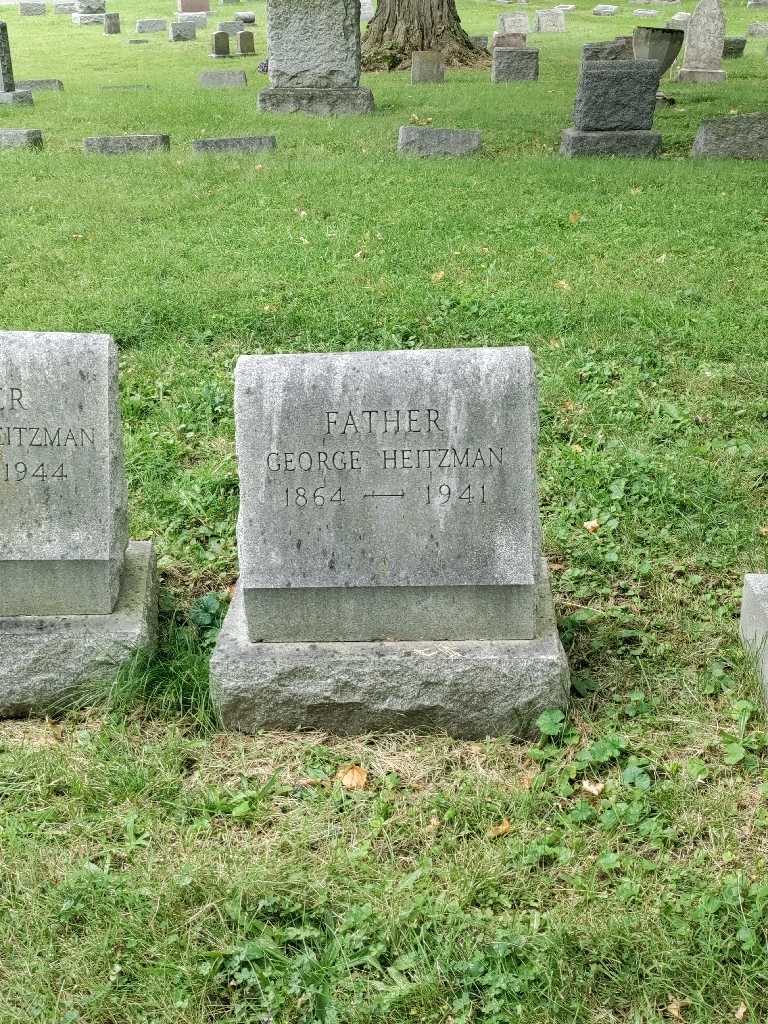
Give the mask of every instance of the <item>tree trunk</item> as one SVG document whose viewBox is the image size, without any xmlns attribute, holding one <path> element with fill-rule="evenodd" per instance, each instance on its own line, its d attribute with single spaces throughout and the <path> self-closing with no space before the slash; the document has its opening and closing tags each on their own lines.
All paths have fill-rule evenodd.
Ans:
<svg viewBox="0 0 768 1024">
<path fill-rule="evenodd" d="M 379 0 L 376 14 L 369 24 L 362 43 L 363 66 L 366 70 L 389 69 L 408 66 L 413 51 L 434 49 L 442 52 L 447 65 L 471 65 L 487 57 L 486 51 L 476 48 L 461 26 L 455 0 Z"/>
</svg>

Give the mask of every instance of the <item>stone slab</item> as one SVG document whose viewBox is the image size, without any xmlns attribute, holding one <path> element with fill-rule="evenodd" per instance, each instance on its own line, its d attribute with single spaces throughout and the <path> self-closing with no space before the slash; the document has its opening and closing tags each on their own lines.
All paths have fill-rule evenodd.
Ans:
<svg viewBox="0 0 768 1024">
<path fill-rule="evenodd" d="M 176 22 L 182 24 L 191 23 L 197 28 L 207 28 L 208 22 L 208 14 L 205 12 L 181 12 L 176 14 Z"/>
<path fill-rule="evenodd" d="M 256 16 L 254 12 L 248 11 L 244 11 L 242 12 L 236 12 L 235 16 L 237 20 L 249 25 L 256 25 Z"/>
<path fill-rule="evenodd" d="M 115 35 L 121 33 L 121 25 L 119 13 L 113 12 L 104 14 L 104 31 L 105 35 Z"/>
<path fill-rule="evenodd" d="M 550 10 L 538 10 L 536 13 L 536 24 L 535 31 L 543 33 L 558 33 L 566 31 L 566 22 L 565 13 L 558 9 L 552 9 Z"/>
<path fill-rule="evenodd" d="M 636 60 L 632 61 L 590 61 L 582 63 L 573 116 L 574 126 L 583 131 L 599 131 L 648 130 L 652 127 L 659 84 L 659 66 L 656 60 Z"/>
<path fill-rule="evenodd" d="M 192 141 L 193 152 L 204 154 L 213 153 L 246 153 L 270 151 L 276 149 L 277 141 L 275 135 L 265 136 L 222 138 L 203 139 Z"/>
<path fill-rule="evenodd" d="M 270 84 L 277 89 L 293 88 L 326 89 L 355 89 L 360 83 L 360 0 L 315 0 L 299 3 L 294 0 L 267 0 L 267 28 Z"/>
<path fill-rule="evenodd" d="M 62 91 L 64 87 L 62 80 L 50 79 L 42 79 L 38 80 L 23 80 L 17 81 L 17 88 L 24 90 L 29 90 L 33 92 L 38 91 Z"/>
<path fill-rule="evenodd" d="M 23 0 L 19 4 L 19 14 L 22 16 L 44 16 L 46 13 L 46 4 L 43 2 L 35 2 L 35 0 Z"/>
<path fill-rule="evenodd" d="M 11 92 L 4 92 L 0 91 L 0 105 L 33 105 L 33 95 L 31 90 L 20 90 L 18 89 Z"/>
<path fill-rule="evenodd" d="M 618 37 L 613 40 L 586 44 L 582 49 L 582 61 L 603 60 L 607 61 L 628 60 L 634 60 L 634 54 L 632 36 L 628 37 Z"/>
<path fill-rule="evenodd" d="M 401 155 L 428 157 L 453 157 L 471 155 L 479 152 L 482 148 L 482 133 L 477 130 L 440 129 L 413 125 L 401 126 L 399 131 L 398 150 Z"/>
<path fill-rule="evenodd" d="M 76 0 L 57 0 L 53 6 L 53 11 L 55 15 L 70 15 L 77 12 L 77 5 Z"/>
<path fill-rule="evenodd" d="M 584 156 L 604 156 L 649 157 L 657 155 L 661 150 L 662 139 L 660 133 L 646 130 L 600 131 L 582 131 L 572 127 L 562 132 L 560 154 L 567 157 Z"/>
<path fill-rule="evenodd" d="M 486 35 L 474 35 L 469 38 L 474 46 L 479 49 L 488 49 L 489 43 L 489 37 Z"/>
<path fill-rule="evenodd" d="M 43 136 L 41 130 L 27 129 L 0 129 L 0 149 L 15 149 L 19 148 L 28 149 L 39 149 L 43 147 Z"/>
<path fill-rule="evenodd" d="M 168 24 L 166 19 L 141 19 L 136 22 L 136 34 L 162 33 L 167 31 Z"/>
<path fill-rule="evenodd" d="M 495 35 L 516 34 L 528 35 L 530 28 L 528 14 L 525 12 L 514 12 L 514 13 L 498 15 L 497 29 Z"/>
<path fill-rule="evenodd" d="M 566 657 L 558 636 L 545 568 L 540 575 L 536 637 L 530 640 L 486 641 L 343 643 L 251 643 L 248 639 L 241 589 L 237 589 L 214 651 L 210 668 L 212 697 L 226 727 L 252 733 L 264 729 L 319 729 L 343 735 L 396 730 L 443 731 L 455 737 L 470 738 L 508 734 L 522 738 L 535 734 L 535 721 L 545 709 L 566 707 L 569 690 L 569 672 Z"/>
<path fill-rule="evenodd" d="M 724 82 L 727 78 L 727 74 L 724 70 L 716 69 L 707 69 L 681 68 L 675 77 L 675 80 L 682 83 L 696 83 L 703 84 Z"/>
<path fill-rule="evenodd" d="M 7 26 L 5 22 L 0 19 L 0 94 L 12 94 L 15 89 L 15 83 L 12 62 L 12 58 Z"/>
<path fill-rule="evenodd" d="M 302 113 L 319 116 L 329 116 L 363 114 L 371 113 L 374 108 L 373 94 L 370 89 L 362 87 L 356 88 L 286 88 L 270 87 L 260 92 L 258 98 L 259 109 L 263 112 L 276 113 Z"/>
<path fill-rule="evenodd" d="M 0 615 L 103 614 L 111 611 L 117 599 L 127 537 L 127 500 L 119 403 L 117 350 L 111 337 L 94 334 L 2 332 L 0 338 L 0 483 L 3 520 L 0 554 Z"/>
<path fill-rule="evenodd" d="M 106 137 L 92 137 L 84 140 L 84 151 L 89 154 L 122 155 L 160 151 L 168 151 L 170 147 L 170 137 L 166 135 L 132 135 L 128 136 Z"/>
<path fill-rule="evenodd" d="M 723 59 L 737 59 L 743 57 L 747 43 L 747 37 L 726 37 L 723 49 Z"/>
<path fill-rule="evenodd" d="M 198 75 L 198 85 L 204 88 L 212 89 L 231 88 L 241 88 L 247 86 L 247 77 L 244 71 L 223 71 L 221 72 L 203 72 Z"/>
<path fill-rule="evenodd" d="M 104 26 L 105 14 L 96 14 L 75 12 L 71 17 L 72 23 L 77 26 L 99 25 Z"/>
<path fill-rule="evenodd" d="M 217 26 L 217 32 L 222 32 L 227 34 L 231 38 L 237 36 L 243 29 L 243 24 L 239 21 L 234 21 L 232 22 L 219 22 Z"/>
<path fill-rule="evenodd" d="M 108 682 L 141 650 L 151 651 L 155 643 L 157 623 L 157 578 L 152 544 L 148 542 L 131 542 L 127 549 L 118 600 L 113 612 L 107 615 L 45 617 L 37 616 L 0 617 L 0 717 L 24 716 L 34 712 L 51 712 L 87 695 L 88 684 Z"/>
<path fill-rule="evenodd" d="M 747 31 L 747 35 L 751 37 L 761 37 L 768 36 L 768 21 L 764 21 L 762 22 L 753 22 L 748 25 Z"/>
<path fill-rule="evenodd" d="M 491 82 L 497 84 L 525 80 L 537 80 L 539 75 L 539 50 L 526 48 L 504 48 L 496 46 L 493 51 L 493 59 L 491 73 Z"/>
<path fill-rule="evenodd" d="M 695 157 L 710 157 L 768 160 L 768 114 L 751 114 L 710 119 L 702 121 L 693 144 L 691 155 Z"/>
<path fill-rule="evenodd" d="M 210 10 L 210 4 L 209 0 L 178 0 L 177 7 L 178 12 L 183 13 L 208 13 Z"/>
<path fill-rule="evenodd" d="M 763 689 L 764 699 L 768 702 L 768 574 L 748 574 L 745 576 L 740 615 L 740 636 L 745 647 L 755 660 L 755 664 Z"/>
<path fill-rule="evenodd" d="M 619 8 L 616 5 L 600 4 L 593 8 L 592 13 L 595 16 L 612 16 L 618 13 Z"/>
<path fill-rule="evenodd" d="M 504 48 L 527 48 L 527 35 L 519 33 L 497 33 L 493 34 L 492 45 L 492 50 L 497 47 Z"/>
<path fill-rule="evenodd" d="M 677 76 L 677 81 L 702 82 L 715 82 L 725 80 L 726 75 L 721 69 L 721 63 L 726 31 L 725 15 L 719 0 L 700 0 L 687 23 L 684 52 L 680 71 Z"/>
<path fill-rule="evenodd" d="M 189 21 L 182 21 L 169 24 L 168 37 L 170 42 L 194 41 L 196 38 L 196 23 Z"/>
<path fill-rule="evenodd" d="M 444 83 L 445 69 L 441 51 L 427 50 L 429 51 L 416 51 L 412 52 L 411 79 L 411 84 Z"/>
</svg>

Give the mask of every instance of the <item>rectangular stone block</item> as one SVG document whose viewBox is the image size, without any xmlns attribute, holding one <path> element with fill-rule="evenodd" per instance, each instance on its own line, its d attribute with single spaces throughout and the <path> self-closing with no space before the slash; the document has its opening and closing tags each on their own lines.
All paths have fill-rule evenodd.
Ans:
<svg viewBox="0 0 768 1024">
<path fill-rule="evenodd" d="M 32 92 L 39 91 L 62 91 L 64 87 L 62 80 L 48 79 L 35 79 L 31 80 L 21 80 L 17 81 L 17 88 L 24 90 L 28 90 Z"/>
<path fill-rule="evenodd" d="M 749 24 L 747 31 L 747 35 L 751 37 L 759 37 L 768 36 L 768 21 L 763 21 L 761 22 L 753 22 Z"/>
<path fill-rule="evenodd" d="M 186 21 L 172 23 L 169 27 L 169 42 L 192 41 L 196 39 L 196 26 L 193 22 Z"/>
<path fill-rule="evenodd" d="M 763 689 L 764 699 L 768 702 L 768 574 L 747 574 L 745 577 L 740 616 L 740 632 L 742 643 L 755 660 L 755 664 Z"/>
<path fill-rule="evenodd" d="M 241 31 L 236 35 L 237 51 L 240 56 L 255 56 L 255 44 L 253 31 Z"/>
<path fill-rule="evenodd" d="M 76 8 L 77 12 L 84 14 L 102 14 L 106 13 L 106 9 L 105 0 L 78 0 Z"/>
<path fill-rule="evenodd" d="M 224 72 L 203 72 L 198 75 L 198 83 L 201 87 L 211 89 L 234 88 L 243 88 L 247 86 L 247 78 L 245 72 L 239 71 L 228 71 Z"/>
<path fill-rule="evenodd" d="M 479 130 L 462 130 L 438 129 L 424 126 L 408 125 L 399 129 L 398 150 L 401 155 L 428 157 L 445 156 L 450 157 L 470 155 L 479 152 L 482 147 L 482 136 Z"/>
<path fill-rule="evenodd" d="M 0 616 L 110 614 L 116 603 L 127 540 L 127 502 L 118 393 L 117 351 L 110 337 L 99 335 L 0 332 L 0 488 L 3 494 L 3 541 L 0 551 Z"/>
<path fill-rule="evenodd" d="M 207 28 L 208 21 L 208 17 L 207 13 L 184 12 L 177 14 L 177 23 L 191 23 L 198 29 L 203 28 Z"/>
<path fill-rule="evenodd" d="M 355 88 L 301 88 L 297 87 L 283 88 L 265 88 L 259 93 L 258 100 L 259 109 L 263 112 L 276 113 L 302 113 L 317 116 L 335 116 L 365 114 L 372 112 L 375 107 L 371 90 L 363 87 Z"/>
<path fill-rule="evenodd" d="M 77 12 L 77 5 L 76 0 L 55 0 L 53 8 L 54 15 L 70 15 Z"/>
<path fill-rule="evenodd" d="M 753 159 L 768 160 L 768 114 L 750 114 L 748 115 L 730 116 L 705 120 L 701 123 L 692 147 L 692 156 L 699 157 Z"/>
<path fill-rule="evenodd" d="M 268 29 L 269 75 L 272 86 L 279 88 L 354 88 L 359 85 L 360 71 L 360 0 L 307 0 L 299 4 L 294 0 L 267 0 Z"/>
<path fill-rule="evenodd" d="M 0 95 L 13 93 L 15 89 L 15 83 L 13 71 L 11 51 L 8 34 L 7 25 L 4 21 L 0 21 Z"/>
<path fill-rule="evenodd" d="M 591 61 L 582 63 L 573 117 L 575 127 L 584 131 L 646 130 L 651 128 L 655 111 L 657 93 L 659 86 L 659 66 L 656 60 L 637 60 L 633 61 Z"/>
<path fill-rule="evenodd" d="M 33 105 L 33 95 L 31 90 L 24 90 L 18 89 L 11 92 L 4 92 L 0 91 L 0 105 Z"/>
<path fill-rule="evenodd" d="M 217 59 L 229 58 L 230 54 L 230 37 L 228 33 L 223 31 L 218 31 L 212 35 L 211 52 L 210 56 Z"/>
<path fill-rule="evenodd" d="M 90 14 L 75 12 L 71 17 L 72 23 L 77 26 L 104 25 L 105 18 L 105 14 Z"/>
<path fill-rule="evenodd" d="M 497 47 L 509 49 L 510 48 L 526 48 L 527 44 L 527 36 L 523 34 L 509 33 L 502 34 L 500 33 L 494 33 L 492 44 L 492 50 Z"/>
<path fill-rule="evenodd" d="M 496 35 L 518 34 L 527 35 L 530 30 L 528 14 L 524 12 L 514 12 L 512 13 L 499 15 L 498 19 Z"/>
<path fill-rule="evenodd" d="M 241 497 L 238 537 L 243 599 L 251 642 L 531 638 L 535 631 L 535 590 L 539 577 L 539 521 L 535 456 L 537 433 L 536 383 L 530 351 L 522 348 L 477 349 L 323 355 L 242 357 L 237 364 L 235 405 Z"/>
<path fill-rule="evenodd" d="M 222 32 L 227 34 L 231 38 L 236 37 L 243 28 L 243 24 L 237 20 L 232 22 L 219 22 L 217 28 L 217 32 L 221 33 Z"/>
<path fill-rule="evenodd" d="M 444 83 L 445 71 L 442 52 L 431 50 L 427 51 L 416 51 L 412 53 L 411 84 L 436 83 Z"/>
<path fill-rule="evenodd" d="M 488 49 L 489 45 L 489 37 L 486 35 L 474 35 L 469 38 L 474 46 L 479 49 Z"/>
<path fill-rule="evenodd" d="M 539 72 L 539 49 L 504 48 L 496 46 L 493 51 L 493 58 L 491 74 L 491 82 L 495 84 L 524 80 L 537 80 Z"/>
<path fill-rule="evenodd" d="M 30 129 L 0 129 L 0 149 L 13 149 L 18 148 L 35 149 L 39 149 L 43 147 L 43 138 L 42 131 Z"/>
<path fill-rule="evenodd" d="M 22 16 L 44 16 L 46 13 L 46 4 L 43 2 L 34 2 L 34 0 L 23 0 L 19 5 L 19 14 Z"/>
<path fill-rule="evenodd" d="M 214 153 L 239 153 L 260 152 L 274 150 L 277 144 L 276 136 L 265 136 L 230 138 L 219 138 L 196 140 L 192 144 L 194 152 L 203 154 Z"/>
<path fill-rule="evenodd" d="M 166 151 L 170 149 L 170 137 L 166 135 L 133 135 L 129 136 L 107 137 L 92 137 L 84 140 L 84 151 L 89 154 L 122 155 L 160 151 Z"/>
<path fill-rule="evenodd" d="M 536 12 L 536 31 L 543 33 L 556 33 L 565 32 L 566 26 L 565 13 L 557 8 L 550 10 L 541 10 Z"/>
<path fill-rule="evenodd" d="M 139 19 L 136 24 L 136 33 L 140 34 L 161 33 L 167 30 L 167 19 Z"/>
<path fill-rule="evenodd" d="M 210 10 L 210 4 L 209 0 L 178 0 L 177 5 L 177 10 L 181 13 L 208 13 Z"/>
<path fill-rule="evenodd" d="M 121 30 L 120 17 L 119 13 L 108 13 L 104 15 L 104 31 L 105 35 L 121 34 Z"/>
<path fill-rule="evenodd" d="M 662 140 L 660 133 L 645 130 L 599 131 L 586 131 L 570 128 L 562 132 L 560 154 L 567 157 L 586 156 L 605 156 L 650 157 L 660 153 Z"/>
</svg>

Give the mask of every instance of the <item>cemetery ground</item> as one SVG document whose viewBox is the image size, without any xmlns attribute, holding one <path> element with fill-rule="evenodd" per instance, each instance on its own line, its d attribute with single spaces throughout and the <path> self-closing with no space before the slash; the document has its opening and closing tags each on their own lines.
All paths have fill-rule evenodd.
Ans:
<svg viewBox="0 0 768 1024">
<path fill-rule="evenodd" d="M 36 93 L 34 107 L 0 110 L 1 126 L 43 128 L 46 150 L 0 154 L 0 301 L 5 329 L 108 332 L 118 341 L 133 536 L 157 541 L 163 582 L 160 650 L 92 708 L 56 721 L 0 723 L 0 1021 L 94 1024 L 242 1022 L 510 1022 L 533 1024 L 764 1021 L 767 1015 L 768 734 L 756 681 L 736 639 L 742 573 L 768 569 L 767 171 L 758 163 L 692 161 L 686 156 L 701 118 L 766 108 L 765 40 L 750 40 L 744 60 L 728 61 L 726 86 L 663 85 L 679 104 L 656 115 L 666 152 L 658 161 L 559 159 L 559 131 L 568 124 L 581 43 L 631 31 L 637 18 L 569 13 L 567 34 L 530 37 L 541 49 L 541 81 L 492 87 L 486 70 L 450 71 L 446 85 L 411 87 L 406 73 L 367 75 L 378 105 L 372 118 L 318 120 L 257 114 L 257 62 L 223 62 L 249 74 L 247 90 L 200 91 L 196 74 L 221 67 L 208 58 L 209 32 L 188 44 L 126 45 L 135 17 L 172 14 L 170 2 L 120 4 L 124 35 L 108 37 L 59 17 L 22 19 L 7 7 L 17 78 L 62 78 L 64 93 Z M 237 477 L 233 443 L 232 376 L 237 354 L 517 344 L 533 347 L 541 388 L 540 470 L 546 554 L 575 689 L 569 719 L 545 715 L 542 740 L 466 742 L 408 735 L 344 739 L 323 735 L 227 735 L 217 731 L 207 697 L 207 659 L 236 569 Z M 413 115 L 436 126 L 483 129 L 484 155 L 459 161 L 409 161 L 395 155 L 396 129 Z M 85 157 L 84 136 L 133 132 L 169 132 L 172 152 L 139 158 Z M 275 132 L 279 149 L 261 156 L 195 158 L 194 138 Z M 490 33 L 500 7 L 468 0 L 459 6 L 468 31 Z M 760 15 L 728 0 L 729 36 Z M 264 9 L 257 3 L 257 53 L 264 50 Z"/>
</svg>

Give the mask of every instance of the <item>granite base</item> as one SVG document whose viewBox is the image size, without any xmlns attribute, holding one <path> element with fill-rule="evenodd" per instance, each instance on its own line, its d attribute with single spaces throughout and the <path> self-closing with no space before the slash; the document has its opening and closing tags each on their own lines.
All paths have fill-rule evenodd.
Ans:
<svg viewBox="0 0 768 1024">
<path fill-rule="evenodd" d="M 268 87 L 260 92 L 258 98 L 259 110 L 268 113 L 303 113 L 321 116 L 328 116 L 371 113 L 374 108 L 373 94 L 369 88 L 312 88 Z"/>
</svg>

